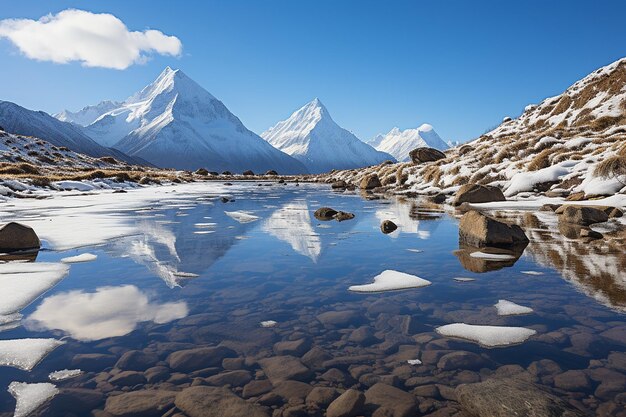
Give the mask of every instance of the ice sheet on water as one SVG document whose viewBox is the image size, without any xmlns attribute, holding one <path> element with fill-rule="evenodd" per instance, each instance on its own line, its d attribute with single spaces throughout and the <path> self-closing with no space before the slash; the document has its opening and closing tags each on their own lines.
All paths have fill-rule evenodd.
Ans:
<svg viewBox="0 0 626 417">
<path fill-rule="evenodd" d="M 463 323 L 453 323 L 436 328 L 436 331 L 443 336 L 456 337 L 476 342 L 485 347 L 500 347 L 522 343 L 535 334 L 535 330 L 522 327 L 512 327 L 484 325 L 471 325 Z"/>
<path fill-rule="evenodd" d="M 456 277 L 455 276 L 454 281 L 461 282 L 472 282 L 476 280 L 475 278 L 463 277 Z"/>
<path fill-rule="evenodd" d="M 519 315 L 532 313 L 533 309 L 529 307 L 522 306 L 507 300 L 499 300 L 495 305 L 498 315 L 502 316 L 513 315 Z"/>
<path fill-rule="evenodd" d="M 50 383 L 32 383 L 16 382 L 14 381 L 9 385 L 8 390 L 11 395 L 16 399 L 16 406 L 14 414 L 14 417 L 26 417 L 47 401 L 56 395 L 59 391 L 57 387 Z"/>
<path fill-rule="evenodd" d="M 236 211 L 228 212 L 230 211 L 225 211 L 224 213 L 233 219 L 239 222 L 240 223 L 247 223 L 255 221 L 259 219 L 259 217 L 252 214 L 248 212 L 242 211 Z"/>
<path fill-rule="evenodd" d="M 501 254 L 482 252 L 478 251 L 476 252 L 472 252 L 470 255 L 471 257 L 476 258 L 489 260 L 500 261 L 515 259 L 515 256 L 506 254 Z"/>
<path fill-rule="evenodd" d="M 0 316 L 4 316 L 19 312 L 20 310 L 28 305 L 42 294 L 51 288 L 63 279 L 69 270 L 69 266 L 59 263 L 13 263 L 0 264 Z"/>
<path fill-rule="evenodd" d="M 67 369 L 62 369 L 64 370 L 55 371 L 50 373 L 49 375 L 49 379 L 53 381 L 59 381 L 75 377 L 81 374 L 82 374 L 82 370 L 78 369 L 69 370 Z"/>
<path fill-rule="evenodd" d="M 13 367 L 28 371 L 32 370 L 43 358 L 59 346 L 66 342 L 50 338 L 27 338 L 21 339 L 0 340 L 0 365 Z"/>
<path fill-rule="evenodd" d="M 89 253 L 84 253 L 75 256 L 67 257 L 61 259 L 62 264 L 63 263 L 75 263 L 88 262 L 93 261 L 97 259 L 97 255 Z"/>
<path fill-rule="evenodd" d="M 261 321 L 260 323 L 261 327 L 268 328 L 274 327 L 278 324 L 276 321 L 272 320 L 268 320 L 266 321 Z"/>
<path fill-rule="evenodd" d="M 393 270 L 385 270 L 382 273 L 375 277 L 373 282 L 369 284 L 349 286 L 349 290 L 356 292 L 377 292 L 397 290 L 422 287 L 433 284 L 431 282 L 419 277 L 405 273 Z"/>
<path fill-rule="evenodd" d="M 537 271 L 519 271 L 523 274 L 530 275 L 540 276 L 538 275 L 543 275 L 543 272 Z"/>
</svg>

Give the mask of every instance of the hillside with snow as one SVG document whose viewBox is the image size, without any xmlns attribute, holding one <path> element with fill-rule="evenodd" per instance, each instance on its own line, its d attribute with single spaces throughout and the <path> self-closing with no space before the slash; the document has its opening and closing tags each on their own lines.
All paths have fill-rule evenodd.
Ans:
<svg viewBox="0 0 626 417">
<path fill-rule="evenodd" d="M 142 159 L 130 157 L 117 150 L 106 147 L 97 143 L 83 132 L 80 127 L 59 120 L 42 111 L 36 111 L 30 110 L 8 101 L 0 101 L 0 126 L 7 132 L 20 135 L 36 137 L 44 140 L 55 146 L 68 148 L 75 152 L 95 157 L 111 156 L 119 160 L 135 164 L 146 164 Z"/>
<path fill-rule="evenodd" d="M 96 104 L 98 105 L 87 106 L 76 112 L 72 112 L 68 110 L 63 110 L 63 111 L 52 116 L 64 122 L 69 122 L 81 126 L 87 126 L 92 123 L 104 114 L 121 106 L 122 103 L 106 100 Z"/>
<path fill-rule="evenodd" d="M 427 124 L 423 124 L 415 129 L 409 129 L 401 130 L 395 127 L 385 135 L 380 134 L 366 143 L 376 148 L 377 150 L 391 154 L 397 160 L 403 162 L 410 161 L 409 152 L 420 147 L 428 147 L 437 149 L 442 151 L 448 149 L 448 144 L 442 140 L 431 125 Z"/>
<path fill-rule="evenodd" d="M 404 163 L 361 170 L 344 171 L 332 175 L 332 179 L 341 179 L 358 184 L 359 178 L 376 171 L 384 184 L 392 184 L 398 191 L 431 194 L 439 193 L 452 194 L 462 185 L 468 183 L 488 184 L 500 187 L 508 198 L 522 198 L 542 194 L 588 198 L 626 193 L 625 178 L 601 175 L 602 162 L 626 158 L 626 57 L 597 70 L 574 84 L 560 95 L 543 100 L 540 104 L 527 106 L 522 114 L 514 119 L 506 118 L 500 126 L 472 141 L 445 151 L 446 158 L 433 162 L 417 164 Z"/>
<path fill-rule="evenodd" d="M 335 169 L 345 169 L 363 167 L 378 164 L 386 160 L 394 160 L 391 155 L 376 150 L 359 139 L 353 134 L 340 126 L 333 120 L 325 106 L 316 98 L 295 112 L 287 119 L 278 123 L 260 135 L 273 146 L 301 161 L 311 173 L 318 173 L 325 172 Z"/>
<path fill-rule="evenodd" d="M 251 169 L 255 172 L 274 170 L 284 174 L 307 172 L 303 165 L 289 156 L 271 146 L 245 127 L 241 121 L 228 110 L 224 104 L 179 70 L 173 70 L 167 67 L 156 80 L 115 108 L 102 113 L 97 119 L 83 128 L 86 134 L 102 145 L 114 147 L 129 155 L 140 157 L 159 167 L 193 170 L 203 167 L 215 171 L 229 171 L 240 172 Z M 59 113 L 68 116 L 67 112 Z"/>
</svg>

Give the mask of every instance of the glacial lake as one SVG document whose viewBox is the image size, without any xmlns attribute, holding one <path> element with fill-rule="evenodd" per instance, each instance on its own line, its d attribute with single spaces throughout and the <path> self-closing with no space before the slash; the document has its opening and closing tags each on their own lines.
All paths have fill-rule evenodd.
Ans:
<svg viewBox="0 0 626 417">
<path fill-rule="evenodd" d="M 23 309 L 21 321 L 0 332 L 0 339 L 51 338 L 65 341 L 29 371 L 0 366 L 0 416 L 11 416 L 16 402 L 6 389 L 11 382 L 49 382 L 49 372 L 83 367 L 83 375 L 54 383 L 57 387 L 90 388 L 110 395 L 125 391 L 165 386 L 174 390 L 189 386 L 194 380 L 225 372 L 219 364 L 208 370 L 168 371 L 161 381 L 120 386 L 110 383 L 112 366 L 126 350 L 143 350 L 157 358 L 147 366 L 168 366 L 167 357 L 174 351 L 221 344 L 234 350 L 242 360 L 232 367 L 248 370 L 252 378 L 265 379 L 256 360 L 277 355 L 273 344 L 283 341 L 301 341 L 290 355 L 301 358 L 315 346 L 325 352 L 326 365 L 312 366 L 314 373 L 304 381 L 313 386 L 356 387 L 363 391 L 376 381 L 385 381 L 409 392 L 426 385 L 438 385 L 438 393 L 419 392 L 420 412 L 424 415 L 445 407 L 459 408 L 447 387 L 488 380 L 499 375 L 525 373 L 573 405 L 591 414 L 610 415 L 623 408 L 626 400 L 626 252 L 562 238 L 548 213 L 508 215 L 524 227 L 532 241 L 518 260 L 496 261 L 472 257 L 469 249 L 459 251 L 458 220 L 451 208 L 404 198 L 371 199 L 354 192 L 331 192 L 329 185 L 240 182 L 230 186 L 211 182 L 130 191 L 124 194 L 81 195 L 77 192 L 47 200 L 4 201 L 0 221 L 22 221 L 40 232 L 44 247 L 35 262 L 51 262 L 86 253 L 97 255 L 97 260 L 69 264 L 69 274 Z M 453 323 L 523 327 L 537 331 L 525 342 L 497 348 L 438 334 L 435 328 Z M 367 284 L 386 269 L 404 272 L 430 281 L 433 285 L 389 292 L 359 293 L 348 291 L 349 286 Z M 313 212 L 324 205 L 356 214 L 354 219 L 341 222 L 315 220 Z M 494 306 L 501 299 L 534 309 L 529 315 L 499 316 Z M 445 354 L 458 351 L 474 353 L 456 366 L 439 362 Z M 398 225 L 398 231 L 384 235 L 379 224 L 388 218 Z M 579 385 L 560 375 L 571 370 L 584 371 Z M 406 363 L 414 359 L 422 360 L 420 365 Z M 241 385 L 233 391 L 241 396 Z"/>
</svg>

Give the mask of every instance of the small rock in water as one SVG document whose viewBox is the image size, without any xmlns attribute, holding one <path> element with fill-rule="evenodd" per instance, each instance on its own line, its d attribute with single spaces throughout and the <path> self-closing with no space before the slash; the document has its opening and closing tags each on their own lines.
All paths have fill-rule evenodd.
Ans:
<svg viewBox="0 0 626 417">
<path fill-rule="evenodd" d="M 37 249 L 41 248 L 41 243 L 36 233 L 31 227 L 15 222 L 10 222 L 0 227 L 0 251 L 9 252 L 22 250 Z"/>
<path fill-rule="evenodd" d="M 382 233 L 387 234 L 391 233 L 396 230 L 398 228 L 396 224 L 390 220 L 384 220 L 380 226 Z"/>
<path fill-rule="evenodd" d="M 523 246 L 527 245 L 529 241 L 524 232 L 518 225 L 505 223 L 487 216 L 477 211 L 471 210 L 462 216 L 459 226 L 459 237 L 461 242 L 470 246 L 479 247 L 483 247 L 487 246 L 494 247 L 503 247 L 507 248 L 519 245 Z"/>
</svg>

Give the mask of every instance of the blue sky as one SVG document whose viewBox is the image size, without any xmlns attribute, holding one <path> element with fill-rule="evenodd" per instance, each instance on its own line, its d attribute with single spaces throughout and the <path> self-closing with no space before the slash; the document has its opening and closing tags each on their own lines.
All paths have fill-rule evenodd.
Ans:
<svg viewBox="0 0 626 417">
<path fill-rule="evenodd" d="M 364 140 L 397 126 L 401 128 L 415 127 L 430 122 L 444 139 L 467 141 L 499 123 L 505 115 L 517 116 L 525 105 L 559 93 L 589 72 L 626 55 L 626 1 L 584 1 L 351 1 L 319 0 L 314 2 L 294 1 L 183 1 L 131 0 L 49 1 L 21 0 L 17 2 L 3 1 L 0 18 L 36 18 L 71 8 L 116 15 L 131 30 L 156 29 L 181 40 L 184 52 L 178 57 L 154 55 L 149 61 L 123 70 L 83 67 L 78 63 L 58 64 L 27 59 L 8 39 L 0 39 L 0 99 L 12 101 L 29 108 L 53 112 L 66 108 L 75 110 L 103 99 L 122 100 L 154 79 L 166 65 L 180 69 L 225 103 L 252 131 L 261 132 L 316 96 L 320 98 L 338 123 Z"/>
</svg>

